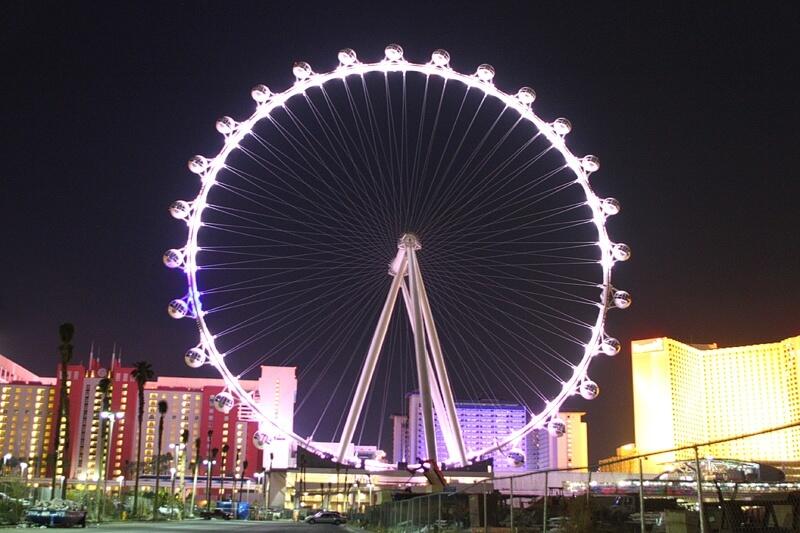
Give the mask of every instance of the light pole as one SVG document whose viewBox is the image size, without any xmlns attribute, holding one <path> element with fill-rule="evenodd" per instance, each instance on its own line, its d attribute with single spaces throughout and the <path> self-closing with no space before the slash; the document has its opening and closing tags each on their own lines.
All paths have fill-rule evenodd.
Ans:
<svg viewBox="0 0 800 533">
<path fill-rule="evenodd" d="M 11 453 L 7 453 L 3 455 L 3 474 L 5 474 L 8 461 L 12 458 L 12 454 Z"/>
<path fill-rule="evenodd" d="M 192 492 L 188 516 L 193 517 L 194 515 L 194 511 L 196 495 L 199 467 L 201 455 L 200 454 L 201 439 L 198 436 L 194 441 L 194 446 L 192 466 L 193 471 L 192 474 L 193 478 L 192 485 Z"/>
<path fill-rule="evenodd" d="M 211 508 L 211 495 L 212 473 L 213 465 L 215 465 L 217 461 L 214 459 L 206 459 L 202 462 L 207 468 L 207 492 L 206 490 L 207 501 L 206 510 L 210 512 Z M 215 447 L 212 451 L 212 457 L 216 457 L 218 451 Z"/>
<path fill-rule="evenodd" d="M 179 443 L 170 443 L 169 448 L 173 450 L 175 459 L 174 464 L 175 465 L 170 471 L 180 472 L 181 486 L 180 484 L 181 502 L 181 510 L 185 507 L 184 479 L 185 471 L 185 461 L 186 453 L 185 451 L 186 445 L 184 441 Z M 172 487 L 172 493 L 173 499 L 175 494 L 175 479 L 174 481 L 175 474 L 173 474 Z M 188 437 L 188 432 L 186 432 L 186 436 Z"/>
<path fill-rule="evenodd" d="M 267 500 L 266 493 L 266 467 L 263 470 L 255 472 L 254 476 L 262 487 L 263 495 L 264 493 L 264 497 L 265 513 L 266 511 Z"/>
<path fill-rule="evenodd" d="M 99 415 L 102 425 L 102 420 L 107 420 L 109 424 L 109 429 L 107 438 L 105 444 L 107 448 L 107 452 L 101 460 L 101 473 L 103 482 L 102 497 L 98 501 L 99 507 L 97 511 L 97 520 L 99 523 L 104 512 L 106 487 L 107 489 L 108 470 L 111 460 L 112 443 L 114 423 L 118 420 L 124 418 L 124 412 L 120 411 L 100 411 Z"/>
<path fill-rule="evenodd" d="M 173 514 L 175 494 L 175 481 L 177 470 L 174 466 L 170 468 L 171 480 L 171 492 L 169 502 L 170 502 L 169 513 L 169 518 L 171 519 Z"/>
<path fill-rule="evenodd" d="M 24 484 L 25 488 L 25 497 L 27 498 L 29 494 L 28 493 L 28 482 L 25 475 L 25 472 L 28 467 L 28 463 L 23 461 L 19 463 L 20 471 L 21 475 L 21 479 Z"/>
</svg>

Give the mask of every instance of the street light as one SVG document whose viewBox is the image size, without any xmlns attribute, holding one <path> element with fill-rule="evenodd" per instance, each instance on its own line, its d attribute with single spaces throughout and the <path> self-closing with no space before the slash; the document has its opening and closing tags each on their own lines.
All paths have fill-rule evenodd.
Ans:
<svg viewBox="0 0 800 533">
<path fill-rule="evenodd" d="M 266 471 L 266 467 L 261 471 L 254 472 L 254 476 L 262 487 L 264 495 L 265 502 L 265 511 L 266 509 L 267 502 L 266 493 L 266 479 L 265 475 Z"/>
<path fill-rule="evenodd" d="M 170 443 L 168 447 L 174 451 L 174 467 L 169 471 L 175 470 L 180 472 L 181 484 L 180 490 L 181 496 L 181 509 L 183 510 L 185 506 L 185 491 L 184 478 L 185 474 L 186 442 L 180 442 L 178 443 Z M 175 475 L 173 472 L 172 477 L 172 496 L 174 499 L 175 493 Z M 188 431 L 185 431 L 185 435 L 188 440 Z"/>
<path fill-rule="evenodd" d="M 170 468 L 171 480 L 171 490 L 169 507 L 168 511 L 170 520 L 173 517 L 174 506 L 175 492 L 175 481 L 177 470 L 174 466 Z"/>
<path fill-rule="evenodd" d="M 214 459 L 204 459 L 203 463 L 207 468 L 207 501 L 206 510 L 209 511 L 211 510 L 211 494 L 212 472 L 213 466 L 218 462 Z M 211 451 L 213 452 L 217 452 L 216 448 Z M 213 456 L 216 456 L 216 453 L 213 453 Z"/>
<path fill-rule="evenodd" d="M 113 434 L 113 430 L 116 420 L 122 419 L 125 413 L 121 411 L 100 411 L 99 415 L 100 419 L 108 421 L 109 425 L 109 429 L 108 436 L 106 440 L 107 451 L 105 463 L 102 467 L 103 493 L 102 501 L 100 510 L 97 513 L 97 518 L 99 522 L 105 507 L 105 495 L 107 488 L 108 472 L 109 466 L 111 463 L 111 455 Z"/>
</svg>

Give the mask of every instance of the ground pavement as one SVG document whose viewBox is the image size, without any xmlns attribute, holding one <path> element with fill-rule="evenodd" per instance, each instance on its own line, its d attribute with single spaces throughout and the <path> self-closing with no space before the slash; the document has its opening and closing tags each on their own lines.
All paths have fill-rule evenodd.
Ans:
<svg viewBox="0 0 800 533">
<path fill-rule="evenodd" d="M 133 521 L 108 523 L 99 525 L 89 524 L 87 528 L 89 533 L 171 532 L 187 532 L 192 531 L 209 532 L 254 533 L 258 532 L 275 533 L 285 532 L 290 533 L 361 533 L 365 530 L 346 525 L 337 526 L 325 524 L 314 524 L 296 523 L 289 521 L 246 521 L 204 520 L 190 520 L 166 522 L 139 522 Z"/>
</svg>

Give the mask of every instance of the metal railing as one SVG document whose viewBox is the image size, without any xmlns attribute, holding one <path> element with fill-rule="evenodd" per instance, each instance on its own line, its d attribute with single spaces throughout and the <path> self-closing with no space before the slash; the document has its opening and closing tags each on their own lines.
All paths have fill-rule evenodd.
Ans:
<svg viewBox="0 0 800 533">
<path fill-rule="evenodd" d="M 717 444 L 755 438 L 770 433 L 787 432 L 800 426 L 799 422 L 756 432 L 644 454 L 632 455 L 592 465 L 489 477 L 456 491 L 419 495 L 395 493 L 392 500 L 368 508 L 364 514 L 354 517 L 366 530 L 391 533 L 451 532 L 534 533 L 678 532 L 725 533 L 753 532 L 780 533 L 800 532 L 800 480 L 761 479 L 756 475 L 715 466 L 756 465 L 750 462 L 714 461 L 704 455 Z M 680 467 L 670 474 L 659 476 L 647 472 L 646 462 L 670 454 Z"/>
</svg>

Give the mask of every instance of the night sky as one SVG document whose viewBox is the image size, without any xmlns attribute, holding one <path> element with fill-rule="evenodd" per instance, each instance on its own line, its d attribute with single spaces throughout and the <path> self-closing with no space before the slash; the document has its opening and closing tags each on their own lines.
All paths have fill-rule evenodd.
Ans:
<svg viewBox="0 0 800 533">
<path fill-rule="evenodd" d="M 345 2 L 310 3 L 238 2 L 71 4 L 19 1 L 5 6 L 0 35 L 2 66 L 3 165 L 0 171 L 0 233 L 4 251 L 0 268 L 0 352 L 42 375 L 54 375 L 58 323 L 75 323 L 78 359 L 85 359 L 91 343 L 106 358 L 116 342 L 126 362 L 148 359 L 160 375 L 189 375 L 181 355 L 197 338 L 189 322 L 178 325 L 165 312 L 167 301 L 184 293 L 183 279 L 163 267 L 160 254 L 184 241 L 186 229 L 169 218 L 166 208 L 172 200 L 192 196 L 197 186 L 184 165 L 191 154 L 214 154 L 221 143 L 213 122 L 223 114 L 241 118 L 253 111 L 249 88 L 260 82 L 279 90 L 292 84 L 291 61 L 306 60 L 324 70 L 334 67 L 337 49 L 352 47 L 364 58 L 380 58 L 385 44 L 400 42 L 411 60 L 425 61 L 435 47 L 449 50 L 454 68 L 468 72 L 485 61 L 497 69 L 496 84 L 510 92 L 525 84 L 537 89 L 536 112 L 547 120 L 566 115 L 574 125 L 567 143 L 576 154 L 595 153 L 604 167 L 592 180 L 598 194 L 618 197 L 624 210 L 608 224 L 613 238 L 632 245 L 633 259 L 615 269 L 614 284 L 633 293 L 633 308 L 611 314 L 608 329 L 626 346 L 618 357 L 602 359 L 592 371 L 603 391 L 598 401 L 573 405 L 587 410 L 592 461 L 611 454 L 615 446 L 633 440 L 629 353 L 629 340 L 664 335 L 688 342 L 717 342 L 722 346 L 771 341 L 798 334 L 800 280 L 798 87 L 799 7 L 786 4 L 733 3 L 702 7 L 689 3 L 562 5 L 528 2 L 489 3 L 403 2 L 358 6 Z"/>
</svg>

